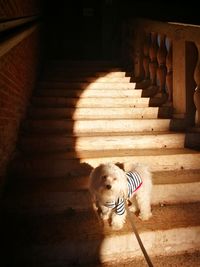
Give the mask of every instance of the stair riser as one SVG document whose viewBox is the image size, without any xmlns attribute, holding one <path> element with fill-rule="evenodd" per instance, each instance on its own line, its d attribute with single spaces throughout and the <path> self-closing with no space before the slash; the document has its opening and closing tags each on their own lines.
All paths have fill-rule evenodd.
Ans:
<svg viewBox="0 0 200 267">
<path fill-rule="evenodd" d="M 52 120 L 44 121 L 46 120 L 32 121 L 27 121 L 24 125 L 24 129 L 28 131 L 35 132 L 43 132 L 47 133 L 60 132 L 67 131 L 75 134 L 82 133 L 101 133 L 106 132 L 110 133 L 125 132 L 138 132 L 151 131 L 149 132 L 158 131 L 168 131 L 170 124 L 170 120 L 163 120 L 158 120 L 117 120 L 109 121 L 111 120 L 77 121 L 73 122 L 73 121 L 64 120 L 50 121 Z"/>
<path fill-rule="evenodd" d="M 98 240 L 88 241 L 87 242 L 83 241 L 76 242 L 72 240 L 71 242 L 64 241 L 60 244 L 52 245 L 48 245 L 32 246 L 32 248 L 24 248 L 23 251 L 17 251 L 15 257 L 18 262 L 21 258 L 24 263 L 28 258 L 28 262 L 34 262 L 36 254 L 37 256 L 37 264 L 50 264 L 54 263 L 56 267 L 64 263 L 68 266 L 73 266 L 75 261 L 76 264 L 86 264 L 91 262 L 95 262 L 100 259 L 101 262 L 112 262 L 114 258 L 116 260 L 129 259 L 139 257 L 143 257 L 142 253 L 134 234 L 116 236 L 104 238 L 102 234 L 102 238 Z M 191 251 L 198 250 L 200 245 L 200 227 L 192 227 L 190 228 L 180 228 L 176 229 L 153 232 L 142 233 L 140 236 L 150 257 L 155 256 L 168 255 L 178 253 L 185 251 Z"/>
<path fill-rule="evenodd" d="M 43 138 L 27 138 L 23 138 L 20 143 L 20 147 L 23 151 L 30 152 L 36 151 L 40 152 L 57 151 L 68 151 L 69 149 L 72 151 L 86 151 L 105 150 L 109 150 L 120 149 L 137 149 L 170 148 L 183 148 L 185 136 L 182 134 L 172 134 L 166 135 L 145 135 L 129 136 L 97 137 L 81 137 L 75 138 L 67 137 Z"/>
<path fill-rule="evenodd" d="M 200 182 L 195 182 L 197 183 L 189 183 L 183 184 L 185 183 L 175 184 L 154 185 L 153 190 L 152 204 L 156 205 L 160 203 L 166 204 L 185 203 L 199 202 L 200 200 Z"/>
<path fill-rule="evenodd" d="M 83 83 L 73 82 L 42 82 L 38 85 L 41 90 L 54 89 L 54 90 L 63 89 L 67 90 L 74 89 L 97 89 L 104 89 L 108 90 L 109 89 L 113 90 L 117 89 L 121 91 L 121 90 L 130 89 L 135 89 L 135 83 L 129 83 L 125 82 L 119 83 L 120 82 L 114 83 L 116 82 L 110 83 L 112 82 L 106 83 L 100 83 L 96 82 L 92 83 L 87 83 L 81 82 Z"/>
<path fill-rule="evenodd" d="M 52 177 L 63 177 L 67 175 L 77 176 L 80 175 L 88 175 L 92 169 L 102 163 L 110 162 L 117 163 L 123 163 L 125 170 L 129 170 L 132 163 L 137 163 L 146 164 L 153 171 L 173 170 L 186 169 L 198 169 L 200 165 L 200 159 L 199 154 L 180 154 L 178 155 L 166 155 L 138 156 L 116 157 L 94 158 L 82 159 L 78 160 L 72 159 L 66 160 L 64 155 L 60 160 L 56 154 L 54 158 L 44 159 L 46 158 L 36 159 L 29 159 L 22 161 L 15 161 L 12 168 L 12 172 L 14 172 L 16 176 L 33 178 L 36 179 Z"/>
<path fill-rule="evenodd" d="M 75 108 L 31 108 L 29 111 L 29 118 L 46 119 L 50 118 L 53 119 L 66 118 L 70 118 L 75 120 L 82 119 L 130 119 L 128 118 L 137 119 L 147 119 L 166 118 L 170 118 L 170 110 L 166 109 L 159 108 L 153 107 L 149 107 L 147 108 L 133 108 L 135 109 L 127 108 Z"/>
<path fill-rule="evenodd" d="M 92 98 L 88 100 L 87 98 L 81 98 L 79 99 L 75 98 L 55 97 L 37 97 L 33 98 L 32 103 L 37 106 L 46 107 L 66 107 L 87 108 L 108 108 L 112 107 L 117 108 L 124 108 L 125 106 L 131 108 L 137 107 L 139 108 L 148 107 L 149 105 L 149 98 L 131 98 L 133 99 L 127 98 L 108 98 L 101 99 L 96 98 Z"/>
<path fill-rule="evenodd" d="M 128 97 L 133 98 L 137 98 L 141 97 L 142 93 L 142 91 L 138 89 L 139 90 L 129 89 L 127 90 L 125 89 L 121 91 L 122 90 L 113 90 L 99 89 L 93 90 L 93 89 L 77 90 L 73 90 L 65 89 L 67 90 L 59 89 L 45 89 L 37 92 L 37 95 L 40 96 L 45 96 L 70 97 L 75 98 L 73 97 L 86 98 L 101 98 L 102 103 L 103 101 L 102 97 L 103 98 L 126 98 Z M 88 99 L 88 103 L 89 102 L 92 100 Z"/>
</svg>

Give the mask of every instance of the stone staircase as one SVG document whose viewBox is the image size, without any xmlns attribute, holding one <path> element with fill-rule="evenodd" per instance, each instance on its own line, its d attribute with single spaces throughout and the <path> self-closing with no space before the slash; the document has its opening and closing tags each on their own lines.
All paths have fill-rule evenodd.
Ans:
<svg viewBox="0 0 200 267">
<path fill-rule="evenodd" d="M 9 180 L 4 196 L 2 206 L 2 219 L 1 226 L 4 243 L 4 258 L 7 266 L 76 266 L 86 264 L 86 266 L 96 266 L 100 261 L 105 265 L 126 266 L 144 266 L 138 262 L 143 257 L 128 220 L 122 231 L 112 231 L 108 225 L 102 226 L 93 210 L 88 191 L 88 175 L 92 169 L 100 163 L 113 162 L 122 164 L 125 170 L 134 162 L 140 162 L 148 165 L 153 173 L 153 216 L 148 222 L 141 222 L 136 215 L 132 215 L 143 242 L 149 254 L 155 261 L 155 266 L 161 266 L 155 257 L 164 257 L 165 267 L 169 258 L 179 254 L 178 259 L 186 259 L 185 252 L 190 253 L 190 265 L 186 265 L 182 262 L 182 266 L 199 266 L 200 256 L 200 152 L 185 147 L 185 133 L 170 131 L 172 123 L 171 108 L 166 106 L 155 106 L 160 101 L 153 97 L 153 91 L 146 89 L 136 89 L 136 84 L 130 81 L 130 77 L 118 67 L 113 67 L 112 62 L 73 62 L 57 61 L 48 64 L 36 88 L 26 119 L 21 128 L 15 157 L 10 167 Z"/>
</svg>

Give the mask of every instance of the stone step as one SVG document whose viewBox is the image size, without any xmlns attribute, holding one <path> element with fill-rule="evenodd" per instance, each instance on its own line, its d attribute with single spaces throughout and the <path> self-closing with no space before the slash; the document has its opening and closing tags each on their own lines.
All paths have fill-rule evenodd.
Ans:
<svg viewBox="0 0 200 267">
<path fill-rule="evenodd" d="M 106 73 L 113 72 L 124 71 L 123 67 L 111 65 L 103 66 L 93 65 L 87 66 L 79 65 L 81 66 L 69 65 L 59 64 L 56 66 L 57 65 L 47 66 L 49 67 L 45 70 L 51 72 L 52 71 L 53 73 L 60 72 L 64 71 L 68 73 L 73 73 L 77 75 L 75 76 L 79 76 L 79 73 L 82 72 L 94 72 L 92 73 L 99 72 L 108 72 Z"/>
<path fill-rule="evenodd" d="M 57 97 L 50 97 L 44 96 L 42 97 L 33 97 L 32 101 L 33 105 L 43 107 L 66 107 L 87 108 L 109 108 L 124 107 L 134 108 L 136 107 L 141 108 L 150 106 L 149 105 L 150 99 L 148 98 L 103 98 L 103 102 L 101 98 L 96 98 L 96 97 L 88 99 L 86 98 L 79 98 Z"/>
<path fill-rule="evenodd" d="M 47 87 L 50 87 L 49 82 L 50 81 L 54 82 L 53 83 L 57 81 L 57 82 L 68 81 L 66 82 L 87 83 L 129 83 L 131 80 L 131 78 L 127 76 L 125 78 L 125 73 L 116 72 L 114 73 L 110 73 L 110 75 L 105 73 L 105 76 L 103 76 L 103 73 L 95 74 L 93 75 L 95 76 L 86 76 L 88 75 L 79 76 L 67 75 L 66 72 L 60 72 L 56 73 L 51 72 L 53 73 L 46 73 L 39 84 L 45 87 L 45 85 L 48 81 L 48 83 Z"/>
<path fill-rule="evenodd" d="M 143 133 L 134 135 L 130 134 L 128 135 L 124 135 L 119 132 L 116 136 L 111 134 L 108 136 L 89 136 L 91 135 L 86 136 L 78 137 L 80 136 L 75 137 L 64 135 L 53 135 L 45 136 L 47 135 L 24 136 L 20 139 L 19 146 L 20 150 L 30 153 L 45 153 L 63 151 L 75 151 L 75 153 L 81 151 L 111 150 L 114 150 L 116 147 L 118 150 L 139 149 L 144 149 L 179 148 L 184 148 L 185 138 L 185 133 L 174 133 L 170 132 L 166 133 L 151 133 L 151 132 L 147 134 Z"/>
<path fill-rule="evenodd" d="M 34 192 L 41 193 L 41 196 L 45 191 L 45 193 L 66 192 L 88 190 L 89 180 L 89 175 L 76 175 L 72 176 L 68 176 L 60 177 L 53 178 L 47 177 L 43 179 L 38 178 L 31 179 L 31 177 L 13 177 L 11 185 L 9 184 L 8 191 L 13 197 L 16 193 L 20 195 L 28 192 Z M 156 171 L 152 172 L 153 180 L 153 185 L 158 187 L 158 185 L 178 185 L 182 184 L 187 185 L 194 183 L 200 183 L 200 169 L 177 169 L 179 170 L 174 170 Z M 190 198 L 182 195 L 184 202 L 188 202 Z M 185 190 L 192 195 L 193 192 L 187 190 L 187 186 L 184 186 Z M 169 198 L 165 198 L 164 200 L 160 201 L 160 203 L 169 203 L 165 201 Z M 192 202 L 196 202 L 198 200 L 193 198 Z M 155 193 L 152 199 L 156 199 Z M 198 194 L 197 198 L 200 197 Z M 198 188 L 195 189 L 199 190 Z M 152 202 L 155 203 L 155 201 Z"/>
<path fill-rule="evenodd" d="M 148 149 L 112 150 L 71 152 L 60 152 L 48 154 L 18 156 L 12 164 L 12 168 L 10 168 L 10 175 L 14 175 L 17 177 L 24 177 L 28 176 L 30 178 L 41 178 L 52 177 L 50 178 L 63 177 L 69 175 L 75 176 L 80 175 L 88 175 L 92 169 L 102 163 L 110 162 L 122 164 L 126 170 L 130 168 L 130 164 L 135 163 L 140 163 L 149 166 L 151 171 L 176 170 L 184 169 L 189 170 L 199 169 L 200 163 L 200 152 L 184 148 L 177 149 Z"/>
<path fill-rule="evenodd" d="M 59 119 L 61 120 L 42 120 L 28 120 L 24 122 L 24 130 L 29 132 L 40 133 L 44 132 L 46 133 L 50 133 L 69 132 L 74 134 L 85 133 L 105 133 L 103 132 L 111 133 L 122 132 L 133 132 L 131 133 L 150 131 L 150 132 L 157 131 L 168 131 L 170 128 L 170 119 L 145 119 L 141 120 L 137 119 L 127 119 L 105 120 L 78 120 L 78 121 Z"/>
<path fill-rule="evenodd" d="M 154 107 L 134 108 L 126 107 L 108 108 L 104 107 L 100 108 L 92 107 L 94 108 L 72 108 L 68 107 L 54 108 L 55 107 L 50 108 L 46 107 L 47 108 L 41 107 L 30 107 L 28 113 L 28 117 L 32 119 L 62 119 L 69 118 L 74 120 L 95 119 L 143 119 L 166 118 L 170 118 L 172 114 L 172 110 L 171 107 Z"/>
<path fill-rule="evenodd" d="M 59 89 L 42 89 L 35 92 L 37 96 L 43 96 L 52 97 L 52 96 L 56 97 L 60 97 L 81 98 L 101 98 L 102 103 L 105 100 L 102 98 L 122 98 L 120 99 L 127 98 L 140 98 L 142 95 L 142 90 L 138 89 L 136 90 L 132 89 L 116 90 L 114 89 L 110 90 L 106 89 L 96 89 L 94 90 L 90 88 L 84 90 L 81 90 Z M 88 99 L 88 102 L 90 102 L 90 99 Z"/>
<path fill-rule="evenodd" d="M 56 179 L 49 178 L 45 179 L 25 179 L 15 179 L 7 190 L 6 195 L 3 201 L 4 209 L 8 210 L 13 213 L 41 214 L 48 213 L 54 213 L 63 212 L 71 208 L 72 209 L 80 211 L 90 209 L 91 205 L 90 196 L 87 191 L 88 190 L 89 176 L 81 176 L 73 177 L 70 176 Z M 153 184 L 152 205 L 161 205 L 196 202 L 200 201 L 200 169 L 196 170 L 182 170 L 153 172 Z"/>
<path fill-rule="evenodd" d="M 81 79 L 94 78 L 94 81 L 99 78 L 119 78 L 130 77 L 130 74 L 123 71 L 111 71 L 107 72 L 90 70 L 82 70 L 77 77 L 77 72 L 75 71 L 70 71 L 60 68 L 62 69 L 52 70 L 46 70 L 45 69 L 44 74 L 41 78 L 41 82 L 43 80 L 52 79 L 52 76 L 55 75 L 59 75 L 63 76 L 68 79 L 71 79 L 75 81 L 84 81 Z"/>
<path fill-rule="evenodd" d="M 143 256 L 135 237 L 132 231 L 129 219 L 121 231 L 113 231 L 107 223 L 102 226 L 97 218 L 96 214 L 91 210 L 84 211 L 71 209 L 57 214 L 46 214 L 38 216 L 17 216 L 5 212 L 4 215 L 1 229 L 9 229 L 3 233 L 6 238 L 2 253 L 5 257 L 4 250 L 9 251 L 9 256 L 6 261 L 9 266 L 13 266 L 14 263 L 19 265 L 36 261 L 38 265 L 43 264 L 52 263 L 58 266 L 60 262 L 64 263 L 69 266 L 76 264 L 82 264 L 93 263 L 97 261 L 104 262 L 109 262 L 113 260 L 129 259 Z M 199 250 L 200 244 L 200 224 L 199 220 L 200 208 L 200 203 L 193 203 L 193 204 L 157 206 L 153 207 L 153 215 L 151 219 L 145 222 L 140 221 L 138 217 L 132 214 L 131 217 L 134 221 L 145 247 L 150 257 L 174 254 L 189 251 Z"/>
<path fill-rule="evenodd" d="M 185 252 L 178 253 L 174 255 L 169 255 L 155 256 L 151 257 L 151 261 L 155 267 L 180 267 L 178 266 L 185 267 L 200 267 L 200 253 L 199 251 L 189 252 L 185 251 Z M 117 267 L 115 266 L 131 267 L 135 266 L 142 267 L 147 267 L 147 263 L 143 256 L 141 259 L 142 257 L 138 258 L 122 260 L 119 259 L 118 261 L 114 260 L 110 262 L 104 263 L 90 264 L 86 266 L 90 267 Z M 64 267 L 64 265 L 59 266 Z"/>
<path fill-rule="evenodd" d="M 121 82 L 123 83 L 117 82 L 112 82 L 105 83 L 107 82 L 102 83 L 94 82 L 92 83 L 88 82 L 51 82 L 53 81 L 48 82 L 42 81 L 44 82 L 39 82 L 37 87 L 40 89 L 63 89 L 67 90 L 67 89 L 71 90 L 70 89 L 76 90 L 74 89 L 94 89 L 108 89 L 112 90 L 116 89 L 118 90 L 131 89 L 135 89 L 135 83 L 125 82 L 127 83 Z"/>
<path fill-rule="evenodd" d="M 118 61 L 110 60 L 68 60 L 68 59 L 63 60 L 59 59 L 60 60 L 50 60 L 46 61 L 46 63 L 45 67 L 48 69 L 54 67 L 52 68 L 63 67 L 72 67 L 72 66 L 76 67 L 80 66 L 84 68 L 87 67 L 92 67 L 97 66 L 102 68 L 103 67 L 109 67 L 118 66 L 120 65 Z"/>
</svg>

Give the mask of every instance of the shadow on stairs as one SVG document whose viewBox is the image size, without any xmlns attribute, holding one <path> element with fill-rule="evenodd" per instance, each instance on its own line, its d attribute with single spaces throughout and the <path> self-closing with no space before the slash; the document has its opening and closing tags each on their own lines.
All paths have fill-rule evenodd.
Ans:
<svg viewBox="0 0 200 267">
<path fill-rule="evenodd" d="M 21 128 L 15 157 L 10 166 L 9 177 L 2 204 L 2 218 L 1 225 L 3 240 L 3 250 L 5 266 L 77 266 L 82 265 L 101 266 L 131 266 L 136 263 L 143 267 L 142 255 L 128 221 L 122 230 L 114 232 L 106 222 L 103 228 L 92 207 L 88 187 L 88 178 L 90 171 L 100 163 L 111 162 L 120 163 L 126 171 L 133 162 L 148 164 L 153 174 L 153 216 L 148 222 L 141 222 L 138 217 L 133 214 L 138 231 L 149 254 L 155 262 L 155 266 L 160 266 L 163 261 L 169 267 L 175 254 L 177 262 L 184 266 L 195 266 L 199 259 L 200 235 L 200 152 L 185 147 L 185 133 L 181 131 L 171 131 L 172 121 L 171 117 L 172 111 L 171 106 L 163 106 L 155 96 L 155 88 L 147 90 L 138 87 L 119 66 L 107 61 L 90 62 L 54 61 L 48 63 L 35 91 L 26 119 Z"/>
</svg>

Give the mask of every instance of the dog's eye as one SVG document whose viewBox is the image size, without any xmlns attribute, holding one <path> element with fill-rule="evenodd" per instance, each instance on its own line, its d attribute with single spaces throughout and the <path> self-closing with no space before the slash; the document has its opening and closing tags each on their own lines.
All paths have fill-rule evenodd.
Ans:
<svg viewBox="0 0 200 267">
<path fill-rule="evenodd" d="M 104 175 L 101 177 L 103 181 L 104 180 L 107 178 L 107 175 Z"/>
<path fill-rule="evenodd" d="M 118 179 L 115 177 L 112 179 L 115 181 Z"/>
</svg>

